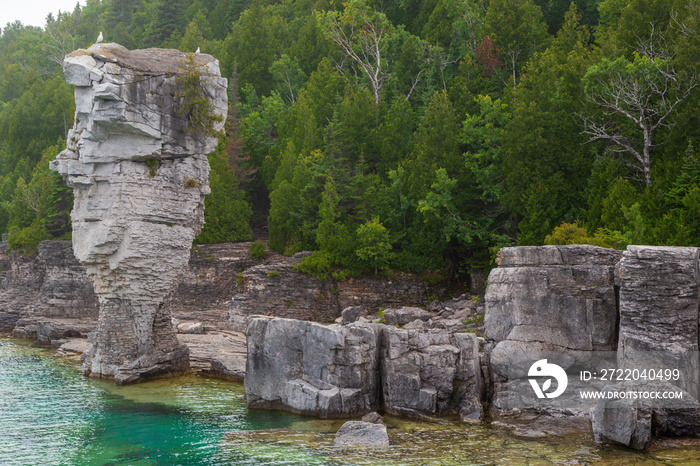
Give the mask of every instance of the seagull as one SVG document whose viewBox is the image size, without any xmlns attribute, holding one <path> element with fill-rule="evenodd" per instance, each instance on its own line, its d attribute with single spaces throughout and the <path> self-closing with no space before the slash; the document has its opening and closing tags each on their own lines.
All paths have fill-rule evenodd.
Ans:
<svg viewBox="0 0 700 466">
<path fill-rule="evenodd" d="M 199 54 L 200 52 L 200 48 L 199 46 L 195 52 L 195 54 Z"/>
<path fill-rule="evenodd" d="M 101 31 L 100 31 L 99 35 L 96 41 L 96 43 L 101 43 L 103 40 L 103 35 Z"/>
</svg>

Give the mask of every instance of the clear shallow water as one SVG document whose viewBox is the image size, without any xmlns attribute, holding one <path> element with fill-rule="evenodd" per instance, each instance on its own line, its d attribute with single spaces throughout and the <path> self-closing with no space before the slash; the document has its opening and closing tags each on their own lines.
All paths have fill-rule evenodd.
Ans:
<svg viewBox="0 0 700 466">
<path fill-rule="evenodd" d="M 647 453 L 638 453 L 612 447 L 597 446 L 589 435 L 534 440 L 518 438 L 501 429 L 486 427 L 466 427 L 456 423 L 423 423 L 387 418 L 392 447 L 380 450 L 336 450 L 331 446 L 334 433 L 344 421 L 322 421 L 282 412 L 250 411 L 245 409 L 243 385 L 193 375 L 118 388 L 113 382 L 84 378 L 76 366 L 54 358 L 52 350 L 31 347 L 18 341 L 0 338 L 0 465 L 217 465 L 302 465 L 401 464 L 413 465 L 514 464 L 543 465 L 555 464 L 672 465 L 700 465 L 700 448 L 665 449 Z"/>
</svg>

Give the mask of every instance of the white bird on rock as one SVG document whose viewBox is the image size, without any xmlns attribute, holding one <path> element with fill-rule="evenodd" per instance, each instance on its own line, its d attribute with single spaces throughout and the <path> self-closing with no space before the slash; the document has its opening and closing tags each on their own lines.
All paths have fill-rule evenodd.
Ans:
<svg viewBox="0 0 700 466">
<path fill-rule="evenodd" d="M 103 35 L 101 31 L 100 31 L 99 35 L 96 41 L 96 43 L 101 43 L 103 40 Z"/>
<path fill-rule="evenodd" d="M 199 54 L 200 52 L 200 48 L 199 46 L 195 52 L 195 54 Z"/>
</svg>

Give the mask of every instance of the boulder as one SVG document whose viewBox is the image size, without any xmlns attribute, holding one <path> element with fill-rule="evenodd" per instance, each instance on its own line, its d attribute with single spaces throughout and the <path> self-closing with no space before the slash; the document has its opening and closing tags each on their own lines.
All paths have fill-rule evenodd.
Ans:
<svg viewBox="0 0 700 466">
<path fill-rule="evenodd" d="M 389 446 L 389 441 L 386 426 L 374 423 L 359 421 L 349 421 L 343 424 L 336 434 L 333 446 L 340 447 L 352 446 L 357 447 L 384 447 Z"/>
<path fill-rule="evenodd" d="M 404 326 L 404 329 L 415 330 L 423 330 L 428 329 L 431 327 L 429 323 L 425 321 L 418 319 L 415 320 L 411 322 L 410 322 Z"/>
<path fill-rule="evenodd" d="M 371 412 L 363 416 L 361 420 L 364 422 L 374 423 L 379 424 L 384 424 L 384 420 L 382 416 L 378 413 L 375 411 L 376 412 Z"/>
<path fill-rule="evenodd" d="M 382 349 L 381 368 L 382 390 L 385 410 L 393 414 L 419 417 L 424 416 L 441 416 L 451 414 L 460 414 L 465 421 L 480 421 L 482 414 L 480 399 L 482 384 L 477 340 L 474 334 L 451 334 L 444 330 L 435 329 L 425 330 L 400 329 L 386 326 L 382 328 Z"/>
<path fill-rule="evenodd" d="M 597 442 L 621 445 L 638 450 L 645 450 L 649 447 L 654 436 L 670 437 L 685 436 L 695 437 L 700 435 L 700 404 L 687 392 L 665 382 L 637 383 L 625 382 L 614 386 L 604 387 L 604 392 L 622 391 L 681 391 L 683 395 L 682 399 L 672 400 L 653 400 L 640 398 L 612 399 L 600 399 L 595 408 L 592 421 L 594 435 Z"/>
<path fill-rule="evenodd" d="M 189 126 L 188 119 L 182 117 L 183 91 L 179 77 L 189 56 L 201 72 L 204 94 L 214 114 L 223 118 L 212 124 L 212 131 L 222 130 L 227 109 L 226 79 L 221 78 L 217 60 L 206 54 L 188 55 L 173 49 L 147 49 L 130 51 L 117 44 L 102 43 L 70 53 L 64 60 L 64 72 L 67 82 L 75 86 L 76 113 L 74 126 L 68 133 L 66 148 L 49 167 L 60 173 L 73 190 L 72 237 L 74 254 L 83 266 L 99 300 L 99 319 L 91 350 L 85 356 L 83 372 L 94 377 L 114 378 L 119 384 L 183 372 L 189 368 L 187 347 L 179 344 L 171 324 L 167 305 L 189 260 L 192 242 L 203 226 L 204 198 L 210 192 L 208 182 L 209 167 L 206 155 L 214 150 L 218 140 L 214 136 Z"/>
<path fill-rule="evenodd" d="M 464 333 L 467 331 L 467 327 L 462 321 L 455 319 L 434 319 L 430 321 L 430 327 L 437 329 L 443 329 L 450 333 Z"/>
<path fill-rule="evenodd" d="M 355 322 L 362 316 L 366 315 L 365 309 L 361 306 L 351 306 L 344 309 L 341 313 L 342 323 L 347 325 L 347 324 Z"/>
<path fill-rule="evenodd" d="M 205 333 L 203 324 L 200 322 L 182 322 L 177 324 L 177 332 L 183 334 L 203 334 Z"/>
<path fill-rule="evenodd" d="M 426 321 L 433 317 L 433 314 L 420 308 L 414 307 L 404 307 L 397 309 L 386 309 L 384 312 L 385 325 L 395 326 L 393 325 L 403 326 L 418 319 Z"/>
<path fill-rule="evenodd" d="M 247 331 L 247 343 L 248 353 L 245 378 L 246 398 L 249 408 L 281 409 L 326 418 L 340 418 L 362 415 L 378 408 L 379 326 L 375 324 L 323 325 L 306 321 L 256 316 L 250 319 Z"/>
</svg>

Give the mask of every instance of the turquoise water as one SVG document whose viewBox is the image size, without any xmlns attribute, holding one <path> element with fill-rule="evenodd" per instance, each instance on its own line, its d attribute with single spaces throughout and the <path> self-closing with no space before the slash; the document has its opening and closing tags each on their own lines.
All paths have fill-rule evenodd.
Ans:
<svg viewBox="0 0 700 466">
<path fill-rule="evenodd" d="M 589 434 L 531 439 L 519 438 L 497 427 L 467 426 L 451 422 L 428 423 L 386 418 L 392 447 L 376 450 L 338 450 L 331 447 L 334 434 L 344 421 L 323 421 L 281 412 L 246 410 L 242 385 L 193 375 L 118 388 L 113 382 L 84 378 L 76 365 L 54 357 L 54 350 L 30 347 L 26 342 L 0 338 L 0 465 L 269 465 L 463 465 L 467 464 L 502 465 L 604 464 L 609 465 L 700 465 L 700 447 L 661 448 L 644 453 L 597 445 Z"/>
<path fill-rule="evenodd" d="M 54 351 L 21 345 L 12 340 L 0 339 L 0 465 L 44 465 L 131 464 L 135 465 L 166 464 L 257 464 L 255 458 L 247 457 L 244 451 L 222 448 L 219 441 L 225 432 L 286 427 L 305 418 L 287 413 L 250 412 L 245 408 L 243 387 L 239 384 L 193 376 L 160 380 L 138 385 L 117 388 L 113 382 L 84 378 L 76 366 L 51 357 Z"/>
</svg>

